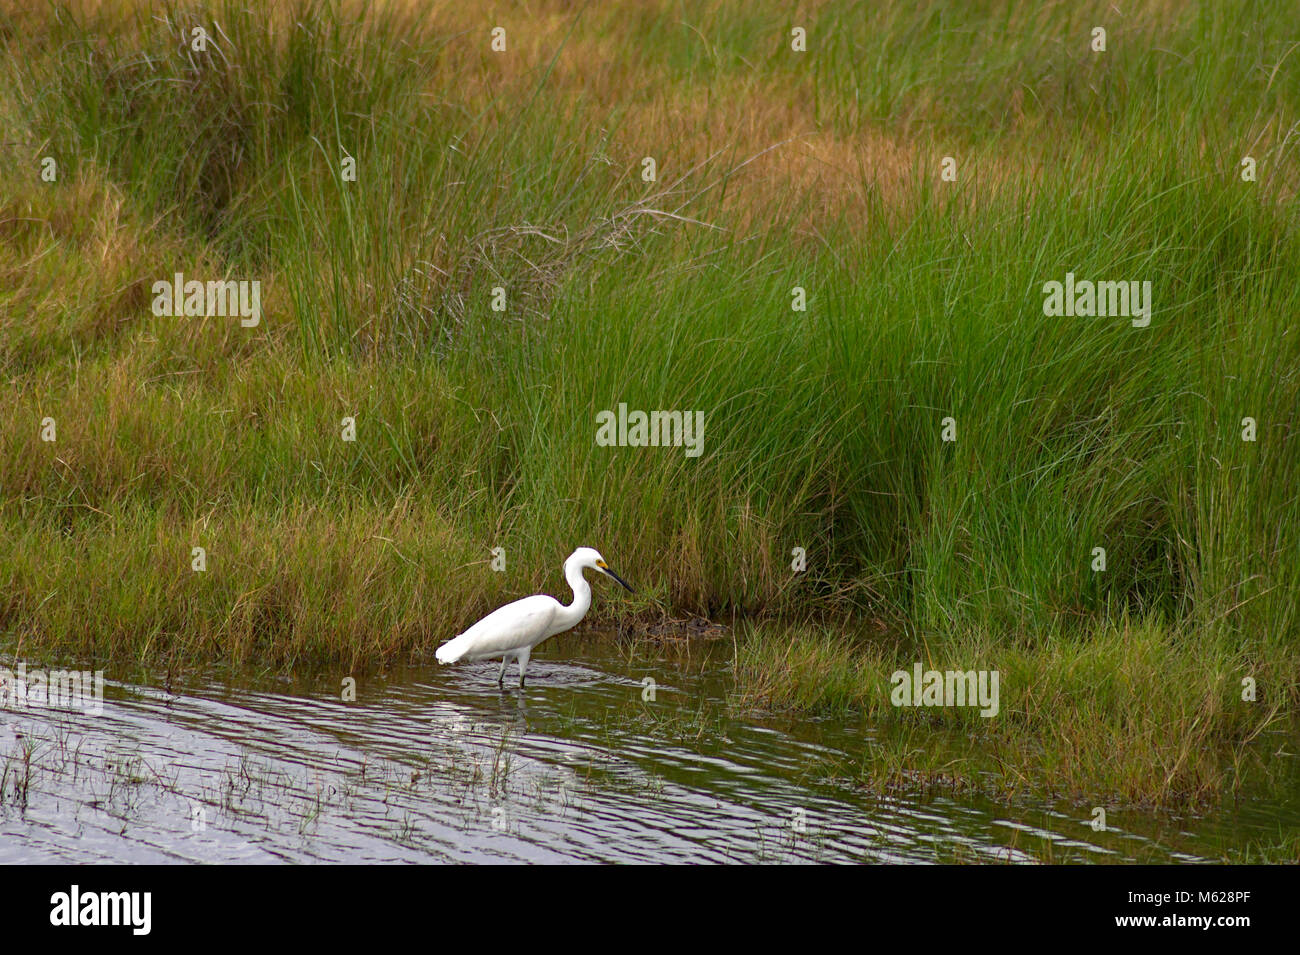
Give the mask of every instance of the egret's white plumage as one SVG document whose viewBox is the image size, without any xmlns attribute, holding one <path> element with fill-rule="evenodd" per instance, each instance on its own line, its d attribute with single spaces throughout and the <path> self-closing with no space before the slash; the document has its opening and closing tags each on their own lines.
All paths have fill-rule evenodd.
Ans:
<svg viewBox="0 0 1300 955">
<path fill-rule="evenodd" d="M 524 685 L 525 671 L 532 649 L 547 638 L 570 629 L 583 618 L 590 606 L 592 591 L 582 572 L 589 568 L 609 576 L 631 591 L 631 587 L 610 569 L 597 551 L 588 547 L 579 547 L 564 563 L 564 575 L 573 592 L 573 601 L 567 606 L 547 594 L 530 596 L 501 607 L 437 649 L 436 658 L 440 664 L 475 661 L 500 657 L 502 661 L 498 684 L 503 681 L 507 664 L 512 658 L 519 662 L 520 686 Z"/>
</svg>

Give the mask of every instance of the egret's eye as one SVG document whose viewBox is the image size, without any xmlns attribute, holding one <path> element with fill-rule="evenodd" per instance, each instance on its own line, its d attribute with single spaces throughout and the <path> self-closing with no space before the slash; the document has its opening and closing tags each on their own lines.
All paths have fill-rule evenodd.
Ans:
<svg viewBox="0 0 1300 955">
<path fill-rule="evenodd" d="M 596 563 L 597 566 L 601 568 L 606 568 L 606 563 L 602 560 L 598 560 Z"/>
</svg>

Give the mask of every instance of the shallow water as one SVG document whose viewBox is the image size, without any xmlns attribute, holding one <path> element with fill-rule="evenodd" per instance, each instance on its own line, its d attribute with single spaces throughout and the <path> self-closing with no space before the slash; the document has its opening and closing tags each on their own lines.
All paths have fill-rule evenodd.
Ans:
<svg viewBox="0 0 1300 955">
<path fill-rule="evenodd" d="M 730 644 L 697 644 L 689 654 L 629 648 L 608 637 L 568 635 L 548 642 L 530 664 L 528 688 L 498 690 L 495 663 L 407 668 L 357 680 L 356 702 L 341 702 L 342 672 L 301 679 L 189 680 L 183 690 L 108 681 L 101 715 L 46 709 L 0 710 L 0 862 L 133 862 L 730 861 L 1218 861 L 1226 848 L 1300 829 L 1296 748 L 1279 736 L 1269 770 L 1288 784 L 1200 818 L 1111 811 L 1106 832 L 1093 832 L 1088 808 L 1027 803 L 1010 807 L 970 798 L 877 797 L 854 786 L 835 768 L 849 766 L 871 739 L 870 726 L 739 713 L 728 707 Z M 643 681 L 656 681 L 651 701 Z"/>
</svg>

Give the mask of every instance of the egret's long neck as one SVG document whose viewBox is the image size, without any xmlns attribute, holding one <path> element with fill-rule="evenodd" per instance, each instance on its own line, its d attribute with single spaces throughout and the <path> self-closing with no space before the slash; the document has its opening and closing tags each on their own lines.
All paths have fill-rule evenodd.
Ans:
<svg viewBox="0 0 1300 955">
<path fill-rule="evenodd" d="M 590 607 L 592 594 L 590 585 L 584 576 L 582 568 L 571 562 L 566 562 L 564 570 L 566 579 L 573 592 L 573 601 L 567 606 L 563 606 L 557 615 L 553 625 L 561 625 L 566 629 L 578 624 Z"/>
</svg>

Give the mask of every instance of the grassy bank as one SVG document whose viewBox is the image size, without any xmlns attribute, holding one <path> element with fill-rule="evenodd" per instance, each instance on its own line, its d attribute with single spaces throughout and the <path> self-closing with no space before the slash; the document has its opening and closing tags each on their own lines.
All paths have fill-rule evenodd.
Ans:
<svg viewBox="0 0 1300 955">
<path fill-rule="evenodd" d="M 1092 760 L 1043 753 L 1040 777 L 1066 781 L 1096 772 L 1136 798 L 1205 792 L 1268 713 L 1295 710 L 1300 599 L 1300 361 L 1295 119 L 1300 100 L 1294 5 L 1045 4 L 813 5 L 792 17 L 782 5 L 650 2 L 612 7 L 538 3 L 483 15 L 462 4 L 304 5 L 272 14 L 230 3 L 142 8 L 112 3 L 0 4 L 0 567 L 0 634 L 23 653 L 149 663 L 345 661 L 354 667 L 427 651 L 503 598 L 557 587 L 559 562 L 579 542 L 600 547 L 641 596 L 600 595 L 596 613 L 873 622 L 965 670 L 976 650 L 1003 651 L 1013 674 L 1061 691 L 1011 708 L 996 733 L 1041 735 L 1066 724 Z M 847 648 L 828 636 L 766 630 L 745 651 L 741 690 L 784 705 L 873 707 L 877 664 L 893 670 L 892 637 Z M 153 283 L 175 275 L 261 282 L 262 321 L 153 315 Z M 703 451 L 597 446 L 596 413 L 627 407 L 704 412 Z M 1077 278 L 1151 282 L 1152 319 L 1044 316 L 1043 284 Z M 1165 681 L 1139 716 L 1118 690 L 1088 710 L 1068 681 L 1082 659 L 1098 680 Z M 834 686 L 814 686 L 780 642 L 833 659 Z M 1259 674 L 1261 704 L 1229 706 L 1230 676 Z M 790 50 L 793 25 L 807 28 L 808 52 Z M 1105 53 L 1089 49 L 1096 25 L 1108 29 Z M 504 548 L 506 572 L 491 571 L 491 548 Z M 1256 181 L 1241 180 L 1242 157 L 1256 159 Z M 492 51 L 492 27 L 505 27 L 506 51 Z"/>
<path fill-rule="evenodd" d="M 814 627 L 756 627 L 737 642 L 740 703 L 794 710 L 839 719 L 863 713 L 873 733 L 852 773 L 875 792 L 920 789 L 942 794 L 973 792 L 1010 800 L 1030 794 L 1113 809 L 1156 806 L 1208 806 L 1243 796 L 1243 786 L 1261 781 L 1259 760 L 1295 731 L 1288 694 L 1298 661 L 1294 653 L 1267 653 L 1259 644 L 1186 633 L 1158 621 L 1123 618 L 1083 633 L 1052 630 L 1014 638 L 973 631 L 888 641 Z M 897 672 L 912 680 L 916 663 L 926 671 L 996 670 L 999 676 L 996 708 L 965 707 L 899 706 L 893 700 Z M 1267 689 L 1252 702 L 1242 701 L 1242 679 L 1248 677 Z"/>
</svg>

